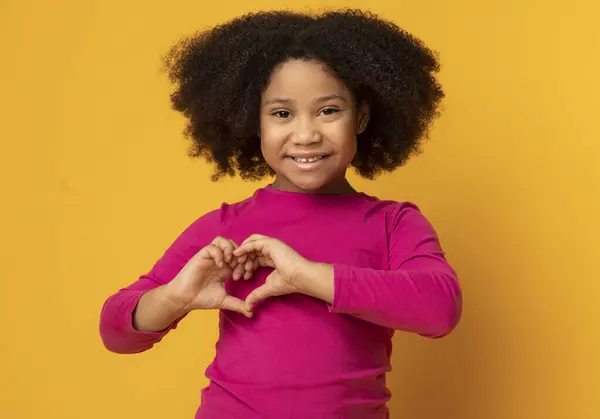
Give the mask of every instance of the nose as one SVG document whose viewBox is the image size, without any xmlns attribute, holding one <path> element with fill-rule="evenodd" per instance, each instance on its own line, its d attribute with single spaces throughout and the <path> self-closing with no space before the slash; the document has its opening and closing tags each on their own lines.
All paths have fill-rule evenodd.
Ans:
<svg viewBox="0 0 600 419">
<path fill-rule="evenodd" d="M 317 143 L 321 141 L 321 135 L 316 124 L 312 121 L 308 119 L 299 120 L 293 135 L 293 143 L 297 145 L 306 146 Z"/>
</svg>

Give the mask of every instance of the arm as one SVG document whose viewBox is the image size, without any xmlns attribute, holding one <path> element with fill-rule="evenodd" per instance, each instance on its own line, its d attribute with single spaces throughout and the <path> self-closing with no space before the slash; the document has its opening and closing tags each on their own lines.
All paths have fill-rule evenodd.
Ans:
<svg viewBox="0 0 600 419">
<path fill-rule="evenodd" d="M 389 270 L 381 270 L 354 267 L 336 264 L 332 265 L 315 263 L 310 263 L 300 282 L 303 293 L 328 302 L 332 312 L 349 314 L 370 322 L 394 329 L 417 333 L 429 337 L 442 337 L 453 330 L 460 318 L 462 307 L 461 291 L 455 273 L 446 260 L 435 232 L 429 223 L 414 206 L 402 206 L 395 215 L 389 242 Z"/>
<path fill-rule="evenodd" d="M 176 318 L 175 314 L 169 311 L 161 312 L 160 304 L 152 297 L 152 293 L 161 289 L 161 285 L 150 273 L 131 285 L 110 296 L 103 305 L 100 317 L 100 335 L 106 348 L 112 352 L 126 354 L 142 352 L 147 350 L 160 341 L 170 330 L 175 328 L 181 318 Z M 155 309 L 153 319 L 143 319 L 141 323 L 134 320 L 135 313 L 141 308 L 144 313 Z M 157 325 L 161 323 L 164 327 L 147 327 L 151 324 Z"/>
<path fill-rule="evenodd" d="M 148 350 L 157 343 L 185 317 L 181 305 L 172 301 L 165 291 L 166 286 L 179 272 L 193 255 L 214 237 L 220 225 L 220 211 L 213 211 L 198 219 L 179 236 L 154 266 L 151 271 L 132 284 L 112 295 L 105 301 L 101 311 L 99 328 L 102 341 L 108 350 L 118 353 L 136 353 Z"/>
</svg>

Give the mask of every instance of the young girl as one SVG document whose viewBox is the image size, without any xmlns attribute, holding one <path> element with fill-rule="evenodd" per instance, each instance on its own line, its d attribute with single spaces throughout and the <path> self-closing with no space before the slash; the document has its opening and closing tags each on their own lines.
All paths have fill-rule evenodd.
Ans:
<svg viewBox="0 0 600 419">
<path fill-rule="evenodd" d="M 245 179 L 258 179 L 274 174 L 274 182 L 243 201 L 224 205 L 198 218 L 175 241 L 147 274 L 108 298 L 101 313 L 100 332 L 106 348 L 117 353 L 138 353 L 152 348 L 192 310 L 220 309 L 220 332 L 215 359 L 205 372 L 211 383 L 203 392 L 196 418 L 234 418 L 371 419 L 388 417 L 386 375 L 390 368 L 392 337 L 396 329 L 432 338 L 445 336 L 457 325 L 461 312 L 461 293 L 455 274 L 445 257 L 433 228 L 413 203 L 384 201 L 353 189 L 345 177 L 350 165 L 366 178 L 400 167 L 416 149 L 436 114 L 443 93 L 434 76 L 440 68 L 434 54 L 417 39 L 387 21 L 361 11 L 341 11 L 312 16 L 280 11 L 247 15 L 178 43 L 164 60 L 177 89 L 172 96 L 173 107 L 190 119 L 185 133 L 194 141 L 192 153 L 217 164 L 215 178 L 238 173 Z"/>
</svg>

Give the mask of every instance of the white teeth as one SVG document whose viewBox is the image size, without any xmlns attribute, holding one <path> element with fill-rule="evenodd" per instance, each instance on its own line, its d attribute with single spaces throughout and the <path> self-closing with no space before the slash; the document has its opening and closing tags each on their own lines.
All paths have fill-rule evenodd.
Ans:
<svg viewBox="0 0 600 419">
<path fill-rule="evenodd" d="M 293 158 L 296 162 L 303 163 L 313 163 L 323 158 L 323 156 L 315 156 L 317 157 L 305 158 L 293 157 Z"/>
</svg>

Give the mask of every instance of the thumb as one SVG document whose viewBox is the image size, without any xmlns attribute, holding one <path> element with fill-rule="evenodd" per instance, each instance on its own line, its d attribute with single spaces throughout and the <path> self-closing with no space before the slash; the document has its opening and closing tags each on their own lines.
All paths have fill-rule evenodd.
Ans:
<svg viewBox="0 0 600 419">
<path fill-rule="evenodd" d="M 257 303 L 270 297 L 274 295 L 272 291 L 270 286 L 265 283 L 255 289 L 246 297 L 245 302 L 245 309 L 250 312 L 254 309 L 254 307 Z"/>
<path fill-rule="evenodd" d="M 248 311 L 246 308 L 245 302 L 233 296 L 227 295 L 221 304 L 221 308 L 224 309 L 237 312 L 249 318 L 253 317 L 249 309 Z"/>
</svg>

